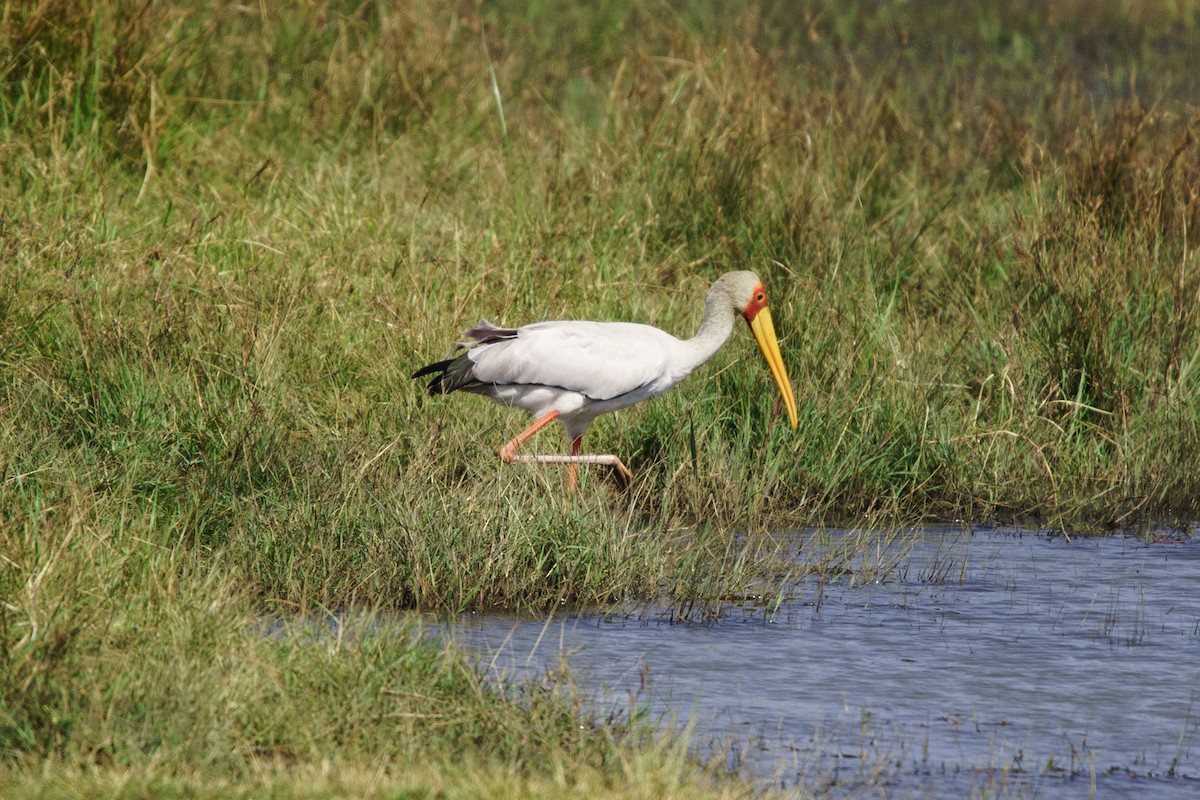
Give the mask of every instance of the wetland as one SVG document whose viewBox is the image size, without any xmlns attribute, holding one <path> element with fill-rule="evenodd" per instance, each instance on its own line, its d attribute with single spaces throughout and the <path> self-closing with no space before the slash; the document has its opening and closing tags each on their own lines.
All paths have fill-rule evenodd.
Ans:
<svg viewBox="0 0 1200 800">
<path fill-rule="evenodd" d="M 1073 540 L 1032 531 L 998 528 L 922 530 L 892 543 L 900 557 L 890 574 L 856 587 L 850 573 L 837 580 L 805 579 L 779 605 L 730 604 L 703 620 L 680 619 L 677 609 L 646 607 L 611 613 L 550 615 L 527 620 L 505 615 L 467 615 L 446 626 L 444 634 L 480 655 L 498 681 L 534 679 L 566 660 L 576 681 L 604 707 L 648 714 L 685 731 L 701 754 L 718 755 L 765 786 L 805 787 L 825 796 L 950 797 L 1192 797 L 1200 787 L 1200 600 L 1194 592 L 1200 569 L 1200 541 L 1195 532 Z M 839 536 L 839 532 L 794 534 L 800 552 Z"/>
</svg>

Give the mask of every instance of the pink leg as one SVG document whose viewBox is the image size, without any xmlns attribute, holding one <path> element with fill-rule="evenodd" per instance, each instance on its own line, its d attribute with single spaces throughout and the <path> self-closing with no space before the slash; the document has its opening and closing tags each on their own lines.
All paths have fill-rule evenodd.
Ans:
<svg viewBox="0 0 1200 800">
<path fill-rule="evenodd" d="M 517 455 L 516 450 L 560 415 L 557 411 L 551 411 L 538 419 L 501 448 L 499 454 L 502 461 L 507 464 L 518 463 L 567 463 L 569 471 L 569 489 L 574 492 L 578 490 L 578 477 L 577 464 L 596 464 L 610 466 L 617 470 L 625 487 L 632 483 L 632 473 L 617 456 L 608 454 L 592 455 L 580 455 L 582 436 L 575 437 L 572 442 L 571 455 L 567 456 L 553 455 Z"/>
<path fill-rule="evenodd" d="M 578 468 L 575 462 L 568 463 L 569 478 L 568 482 L 569 490 L 573 492 L 578 491 Z M 575 437 L 572 441 L 571 456 L 576 457 L 580 456 L 582 435 Z"/>
<path fill-rule="evenodd" d="M 500 457 L 503 462 L 509 464 L 519 461 L 529 460 L 525 457 L 517 457 L 515 453 L 516 449 L 547 425 L 557 418 L 559 414 L 557 410 L 553 410 L 538 419 L 501 448 L 499 452 Z"/>
<path fill-rule="evenodd" d="M 621 480 L 623 488 L 628 488 L 633 483 L 633 474 L 615 454 L 603 454 L 584 456 L 580 454 L 582 436 L 575 438 L 573 443 L 572 456 L 578 459 L 578 463 L 590 463 L 610 466 L 616 470 Z M 571 464 L 573 471 L 576 465 Z"/>
</svg>

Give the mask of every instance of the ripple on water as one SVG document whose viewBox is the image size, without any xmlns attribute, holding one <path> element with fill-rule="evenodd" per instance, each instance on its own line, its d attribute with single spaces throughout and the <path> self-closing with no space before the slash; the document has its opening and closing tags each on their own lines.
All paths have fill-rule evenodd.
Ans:
<svg viewBox="0 0 1200 800">
<path fill-rule="evenodd" d="M 566 653 L 576 681 L 593 693 L 601 707 L 626 704 L 632 696 L 666 719 L 692 720 L 698 746 L 727 749 L 732 762 L 766 782 L 828 787 L 836 795 L 886 783 L 890 795 L 963 796 L 971 791 L 1004 797 L 1050 794 L 1056 797 L 1198 797 L 1200 786 L 1200 539 L 1111 537 L 1067 540 L 1027 532 L 926 530 L 885 579 L 865 586 L 806 582 L 772 615 L 759 608 L 729 607 L 716 624 L 669 624 L 649 611 L 629 616 L 572 615 L 547 621 L 500 616 L 467 617 L 451 625 L 452 636 L 486 654 L 497 670 L 516 675 L 538 674 Z"/>
</svg>

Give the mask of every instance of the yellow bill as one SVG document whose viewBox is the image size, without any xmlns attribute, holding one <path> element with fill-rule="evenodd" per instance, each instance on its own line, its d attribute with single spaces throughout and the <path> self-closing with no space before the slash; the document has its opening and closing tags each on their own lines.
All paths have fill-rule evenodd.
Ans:
<svg viewBox="0 0 1200 800">
<path fill-rule="evenodd" d="M 778 344 L 770 311 L 765 305 L 757 311 L 750 323 L 752 333 L 767 363 L 783 399 L 791 427 L 796 428 L 798 424 L 798 415 L 796 403 L 791 386 Z"/>
</svg>

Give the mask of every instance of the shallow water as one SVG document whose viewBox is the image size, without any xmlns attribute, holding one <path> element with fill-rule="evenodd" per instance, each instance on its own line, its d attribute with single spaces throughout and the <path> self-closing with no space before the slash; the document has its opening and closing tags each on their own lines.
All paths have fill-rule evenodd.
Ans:
<svg viewBox="0 0 1200 800">
<path fill-rule="evenodd" d="M 693 724 L 691 739 L 701 753 L 730 751 L 730 762 L 766 785 L 803 786 L 836 796 L 937 797 L 1200 797 L 1200 538 L 1164 536 L 1155 541 L 1116 537 L 1066 539 L 1010 530 L 924 531 L 884 580 L 864 586 L 802 582 L 777 612 L 729 605 L 715 622 L 681 623 L 654 609 L 620 616 L 574 615 L 538 620 L 501 616 L 463 617 L 450 626 L 450 636 L 481 653 L 498 675 L 536 677 L 566 656 L 575 681 L 596 698 L 599 709 L 629 708 L 632 701 L 667 721 Z"/>
</svg>

